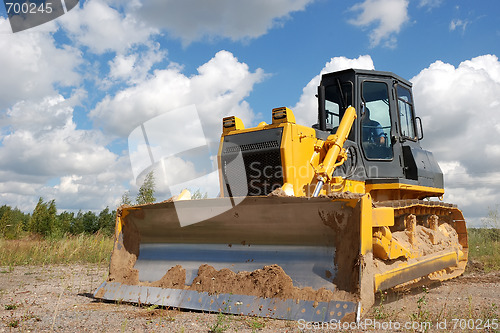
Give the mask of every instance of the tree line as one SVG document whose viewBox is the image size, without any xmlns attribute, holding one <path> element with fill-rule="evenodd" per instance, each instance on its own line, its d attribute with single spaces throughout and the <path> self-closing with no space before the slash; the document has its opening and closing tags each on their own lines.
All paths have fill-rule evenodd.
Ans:
<svg viewBox="0 0 500 333">
<path fill-rule="evenodd" d="M 32 213 L 23 213 L 20 209 L 4 205 L 0 207 L 0 238 L 15 239 L 22 237 L 28 233 L 35 234 L 45 237 L 51 237 L 60 238 L 66 235 L 93 234 L 100 232 L 109 235 L 114 234 L 116 210 L 111 210 L 107 207 L 97 214 L 91 211 L 84 212 L 80 210 L 78 213 L 64 211 L 58 215 L 55 200 L 45 201 L 41 196 L 37 204 Z M 136 198 L 136 204 L 142 204 L 156 202 L 154 195 L 155 189 L 155 181 L 154 174 L 151 170 L 146 176 L 142 186 L 140 188 Z M 132 205 L 128 190 L 122 197 L 121 204 Z"/>
<path fill-rule="evenodd" d="M 29 233 L 36 234 L 45 237 L 51 237 L 60 238 L 66 235 L 76 235 L 84 233 L 93 234 L 100 232 L 108 235 L 112 235 L 114 231 L 116 211 L 112 211 L 107 207 L 97 214 L 91 211 L 84 212 L 80 210 L 76 213 L 67 211 L 57 214 L 57 210 L 55 200 L 47 201 L 40 197 L 37 204 L 32 213 L 24 213 L 17 208 L 13 208 L 7 205 L 0 206 L 0 237 L 8 239 L 17 239 Z"/>
</svg>

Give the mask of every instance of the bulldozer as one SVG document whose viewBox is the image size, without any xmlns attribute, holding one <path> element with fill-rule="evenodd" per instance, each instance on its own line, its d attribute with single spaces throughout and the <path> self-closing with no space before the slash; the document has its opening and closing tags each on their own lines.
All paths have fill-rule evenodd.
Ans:
<svg viewBox="0 0 500 333">
<path fill-rule="evenodd" d="M 318 101 L 318 122 L 310 127 L 297 124 L 293 111 L 286 107 L 272 109 L 272 122 L 248 128 L 235 116 L 224 118 L 217 156 L 220 193 L 216 198 L 192 199 L 189 190 L 160 203 L 120 207 L 117 212 L 114 248 L 111 257 L 108 279 L 95 291 L 95 298 L 203 311 L 316 322 L 357 321 L 374 303 L 376 293 L 393 288 L 411 288 L 420 284 L 446 280 L 462 275 L 467 264 L 468 250 L 466 223 L 462 213 L 455 205 L 442 202 L 444 191 L 443 174 L 432 153 L 420 147 L 423 136 L 422 121 L 415 113 L 411 82 L 389 72 L 353 69 L 322 74 L 316 97 Z"/>
</svg>

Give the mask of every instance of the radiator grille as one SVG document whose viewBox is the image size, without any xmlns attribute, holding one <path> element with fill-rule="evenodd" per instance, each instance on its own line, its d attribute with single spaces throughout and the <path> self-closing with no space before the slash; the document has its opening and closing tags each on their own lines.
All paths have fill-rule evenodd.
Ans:
<svg viewBox="0 0 500 333">
<path fill-rule="evenodd" d="M 240 134 L 229 138 L 224 144 L 221 157 L 224 188 L 225 196 L 252 196 L 267 195 L 277 188 L 283 186 L 283 178 L 282 163 L 280 151 L 282 129 L 279 128 L 270 130 Z M 244 163 L 232 163 L 240 153 Z M 270 137 L 276 140 L 264 140 Z M 256 142 L 259 138 L 264 141 Z"/>
</svg>

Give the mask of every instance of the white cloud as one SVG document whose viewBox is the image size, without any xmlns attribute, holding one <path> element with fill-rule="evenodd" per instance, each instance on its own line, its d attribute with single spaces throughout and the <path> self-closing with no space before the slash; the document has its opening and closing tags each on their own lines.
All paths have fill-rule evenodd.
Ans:
<svg viewBox="0 0 500 333">
<path fill-rule="evenodd" d="M 124 81 L 131 85 L 139 83 L 149 77 L 152 66 L 166 58 L 167 52 L 160 49 L 160 45 L 157 43 L 150 42 L 146 43 L 146 50 L 142 51 L 133 49 L 125 54 L 117 54 L 113 60 L 108 62 L 110 67 L 109 78 L 105 79 L 106 83 L 112 84 L 120 81 Z"/>
<path fill-rule="evenodd" d="M 395 35 L 398 34 L 402 26 L 409 20 L 408 11 L 409 0 L 365 0 L 364 2 L 356 4 L 351 7 L 351 11 L 360 12 L 357 17 L 348 21 L 353 25 L 365 28 L 371 28 L 375 26 L 370 33 L 370 43 L 373 48 L 383 42 L 386 47 L 394 47 L 396 43 L 396 39 Z"/>
<path fill-rule="evenodd" d="M 205 38 L 212 38 L 221 37 L 236 40 L 259 37 L 272 28 L 280 25 L 289 18 L 290 13 L 303 10 L 312 0 L 275 0 L 271 1 L 263 0 L 246 1 L 242 0 L 229 0 L 201 1 L 193 0 L 177 1 L 149 0 L 143 2 L 138 12 L 139 17 L 160 28 L 165 28 L 174 38 L 180 38 L 186 44 Z"/>
<path fill-rule="evenodd" d="M 2 146 L 0 150 L 0 168 L 13 170 L 21 174 L 32 174 L 56 177 L 63 174 L 76 172 L 86 174 L 95 172 L 103 168 L 115 159 L 115 155 L 103 147 L 108 142 L 99 132 L 90 130 L 77 130 L 76 125 L 72 120 L 73 112 L 72 108 L 61 95 L 47 97 L 37 102 L 25 101 L 17 103 L 7 111 L 8 122 L 11 126 L 10 132 L 2 137 Z"/>
<path fill-rule="evenodd" d="M 449 27 L 450 31 L 454 31 L 461 28 L 462 32 L 465 32 L 466 28 L 469 23 L 468 21 L 464 21 L 460 19 L 455 19 L 450 22 L 450 26 Z"/>
<path fill-rule="evenodd" d="M 440 6 L 443 2 L 443 0 L 420 0 L 419 5 L 417 6 L 422 7 L 435 8 Z"/>
<path fill-rule="evenodd" d="M 118 10 L 109 6 L 104 0 L 90 0 L 85 2 L 83 8 L 77 7 L 57 20 L 67 32 L 73 41 L 82 46 L 88 47 L 93 52 L 97 54 L 101 54 L 105 52 L 112 52 L 123 53 L 135 45 L 140 44 L 145 44 L 149 39 L 152 34 L 158 33 L 158 31 L 133 15 L 134 11 L 134 6 L 125 14 Z"/>
<path fill-rule="evenodd" d="M 4 109 L 17 101 L 25 99 L 38 99 L 55 93 L 54 84 L 64 87 L 77 85 L 81 79 L 76 70 L 77 66 L 82 62 L 80 52 L 76 49 L 69 46 L 58 48 L 54 45 L 54 40 L 49 32 L 43 32 L 32 29 L 14 34 L 10 30 L 8 20 L 0 17 L 0 39 L 0 80 L 0 109 Z"/>
<path fill-rule="evenodd" d="M 29 209 L 36 197 L 43 196 L 47 199 L 55 198 L 56 202 L 65 204 L 74 209 L 90 207 L 94 209 L 107 202 L 111 203 L 120 193 L 109 193 L 107 189 L 113 187 L 120 188 L 119 183 L 128 177 L 130 172 L 124 172 L 114 177 L 115 182 L 101 183 L 98 178 L 125 163 L 105 147 L 108 141 L 98 130 L 78 130 L 73 120 L 73 108 L 81 96 L 65 99 L 60 95 L 51 95 L 39 100 L 25 100 L 17 103 L 7 110 L 3 120 L 6 125 L 0 138 L 0 186 L 2 190 L 1 199 L 22 209 Z M 74 207 L 77 202 L 82 203 L 81 207 Z M 55 186 L 47 185 L 56 182 Z M 96 190 L 92 194 L 89 189 Z"/>
<path fill-rule="evenodd" d="M 135 128 L 145 121 L 171 110 L 189 105 L 195 104 L 200 116 L 205 134 L 213 139 L 220 136 L 221 121 L 224 116 L 233 115 L 241 117 L 247 124 L 251 122 L 254 116 L 252 111 L 244 99 L 250 92 L 255 84 L 261 81 L 265 76 L 261 68 L 252 73 L 246 64 L 240 62 L 230 52 L 220 51 L 209 61 L 198 68 L 198 74 L 188 77 L 181 73 L 182 67 L 172 63 L 168 68 L 155 71 L 150 78 L 131 87 L 123 90 L 112 97 L 108 96 L 102 100 L 90 114 L 91 118 L 108 133 L 125 137 Z M 184 138 L 186 134 L 183 130 L 187 124 L 179 124 L 179 135 Z"/>
<path fill-rule="evenodd" d="M 307 126 L 317 123 L 317 99 L 315 96 L 317 93 L 317 87 L 320 83 L 321 75 L 327 73 L 351 68 L 362 69 L 374 69 L 373 61 L 369 55 L 364 55 L 355 59 L 351 59 L 344 57 L 337 57 L 333 58 L 326 64 L 319 74 L 314 77 L 303 89 L 303 91 L 298 103 L 291 108 L 296 117 L 297 123 Z"/>
<path fill-rule="evenodd" d="M 500 163 L 500 142 L 495 138 L 499 135 L 500 121 L 500 62 L 495 55 L 484 55 L 460 63 L 458 67 L 438 61 L 423 70 L 411 80 L 414 84 L 414 95 L 417 112 L 423 120 L 424 134 L 423 145 L 432 152 L 443 168 L 446 182 L 447 201 L 459 200 L 467 214 L 474 216 L 485 216 L 488 206 L 493 207 L 500 194 L 500 174 L 497 167 Z"/>
<path fill-rule="evenodd" d="M 246 64 L 240 62 L 230 52 L 220 51 L 209 61 L 198 67 L 196 74 L 189 77 L 184 75 L 180 66 L 175 63 L 164 69 L 157 70 L 145 80 L 121 91 L 114 96 L 107 96 L 89 113 L 96 125 L 102 128 L 111 136 L 129 137 L 129 151 L 133 172 L 131 179 L 141 182 L 139 174 L 151 166 L 150 153 L 156 163 L 158 195 L 165 199 L 174 184 L 198 177 L 212 171 L 213 165 L 211 158 L 217 151 L 214 147 L 220 138 L 223 117 L 233 115 L 240 117 L 248 127 L 251 124 L 255 115 L 245 100 L 255 85 L 266 76 L 260 68 L 253 73 Z M 203 149 L 187 155 L 173 156 L 177 153 L 191 152 L 191 149 Z M 149 151 L 142 131 L 147 132 Z M 172 156 L 163 160 L 163 164 L 159 162 L 166 156 Z M 202 189 L 208 192 L 208 185 Z M 132 185 L 137 185 L 133 180 Z"/>
</svg>

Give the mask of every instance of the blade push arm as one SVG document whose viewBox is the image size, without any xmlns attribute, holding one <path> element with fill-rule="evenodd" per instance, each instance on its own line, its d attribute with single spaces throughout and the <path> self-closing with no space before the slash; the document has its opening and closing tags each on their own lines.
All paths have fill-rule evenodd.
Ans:
<svg viewBox="0 0 500 333">
<path fill-rule="evenodd" d="M 326 141 L 319 140 L 316 146 L 317 151 L 322 148 L 326 148 L 327 153 L 323 161 L 315 171 L 318 182 L 313 193 L 313 197 L 317 197 L 325 183 L 331 180 L 332 175 L 335 168 L 342 164 L 347 158 L 346 152 L 343 146 L 347 138 L 352 127 L 353 123 L 356 118 L 356 112 L 354 107 L 348 107 L 335 134 L 329 135 Z"/>
</svg>

